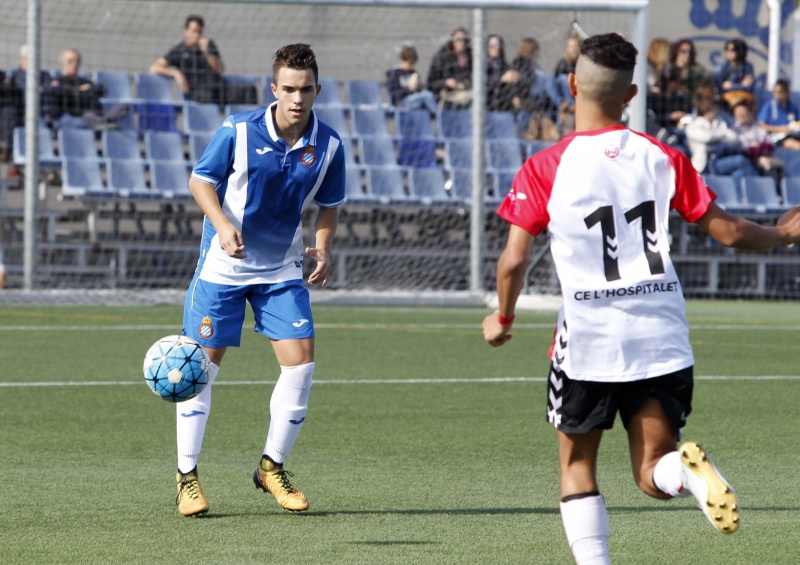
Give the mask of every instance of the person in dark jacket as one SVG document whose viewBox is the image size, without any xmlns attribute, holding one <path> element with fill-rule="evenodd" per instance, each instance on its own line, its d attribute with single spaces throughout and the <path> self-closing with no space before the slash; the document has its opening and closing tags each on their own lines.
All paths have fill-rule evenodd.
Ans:
<svg viewBox="0 0 800 565">
<path fill-rule="evenodd" d="M 444 109 L 461 109 L 469 107 L 471 103 L 472 54 L 470 49 L 467 29 L 459 27 L 453 31 L 450 39 L 435 55 L 431 63 L 427 83 L 429 89 L 434 93 Z"/>
<path fill-rule="evenodd" d="M 400 50 L 398 65 L 386 72 L 387 86 L 391 101 L 393 106 L 405 109 L 426 109 L 433 117 L 437 112 L 437 100 L 432 92 L 424 88 L 416 68 L 416 64 L 418 60 L 418 54 L 414 46 L 405 46 Z"/>
</svg>

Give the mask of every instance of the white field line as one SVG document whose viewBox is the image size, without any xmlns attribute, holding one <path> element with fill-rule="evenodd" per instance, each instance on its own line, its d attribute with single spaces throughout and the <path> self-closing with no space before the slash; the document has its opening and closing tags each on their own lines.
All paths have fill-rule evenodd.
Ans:
<svg viewBox="0 0 800 565">
<path fill-rule="evenodd" d="M 156 330 L 180 332 L 180 325 L 171 325 L 18 325 L 0 326 L 0 331 L 56 331 L 61 332 L 84 331 L 152 331 Z M 437 324 L 423 323 L 417 324 L 345 323 L 317 323 L 314 328 L 321 329 L 442 329 L 470 329 L 480 331 L 480 323 L 464 324 L 449 324 L 445 323 Z M 690 324 L 691 331 L 714 330 L 772 330 L 785 331 L 800 330 L 800 325 L 722 324 Z M 514 327 L 518 329 L 554 329 L 554 323 L 517 323 Z M 251 323 L 244 326 L 250 328 Z"/>
<path fill-rule="evenodd" d="M 547 381 L 545 377 L 502 377 L 490 378 L 440 378 L 418 379 L 355 379 L 333 380 L 315 380 L 314 385 L 384 385 L 391 384 L 414 385 L 437 384 L 535 383 Z M 79 386 L 141 386 L 145 384 L 140 380 L 127 380 L 123 381 L 59 381 L 25 382 L 0 382 L 0 388 L 68 387 Z M 711 381 L 800 381 L 800 375 L 772 375 L 770 376 L 695 376 L 695 380 Z M 216 381 L 214 385 L 232 386 L 274 385 L 275 381 L 260 380 L 256 381 L 243 380 L 237 381 L 223 381 Z"/>
</svg>

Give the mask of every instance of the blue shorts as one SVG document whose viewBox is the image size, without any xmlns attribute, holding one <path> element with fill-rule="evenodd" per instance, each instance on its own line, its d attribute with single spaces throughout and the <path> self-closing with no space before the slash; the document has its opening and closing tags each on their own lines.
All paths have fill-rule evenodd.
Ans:
<svg viewBox="0 0 800 565">
<path fill-rule="evenodd" d="M 254 330 L 274 340 L 314 338 L 315 334 L 308 292 L 300 279 L 271 284 L 261 284 L 237 286 L 212 283 L 195 278 L 186 297 L 183 322 L 183 334 L 193 338 L 207 348 L 239 347 L 245 315 L 246 302 L 250 302 L 255 318 Z"/>
</svg>

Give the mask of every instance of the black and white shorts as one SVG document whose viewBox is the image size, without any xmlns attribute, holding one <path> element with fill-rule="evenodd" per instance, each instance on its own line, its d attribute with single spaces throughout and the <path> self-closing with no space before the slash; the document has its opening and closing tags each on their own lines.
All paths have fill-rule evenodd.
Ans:
<svg viewBox="0 0 800 565">
<path fill-rule="evenodd" d="M 551 364 L 548 382 L 547 420 L 562 432 L 570 434 L 584 434 L 596 429 L 611 429 L 618 411 L 626 430 L 630 420 L 642 407 L 649 397 L 657 398 L 677 435 L 684 426 L 687 417 L 690 413 L 693 389 L 693 366 L 663 376 L 628 382 L 604 382 L 572 380 L 562 371 Z"/>
</svg>

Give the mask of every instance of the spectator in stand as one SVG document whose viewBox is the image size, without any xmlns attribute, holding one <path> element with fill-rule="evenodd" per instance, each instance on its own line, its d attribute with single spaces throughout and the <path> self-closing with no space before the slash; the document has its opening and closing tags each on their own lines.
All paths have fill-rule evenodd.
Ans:
<svg viewBox="0 0 800 565">
<path fill-rule="evenodd" d="M 515 111 L 524 112 L 551 111 L 553 105 L 552 101 L 546 92 L 534 93 L 536 89 L 545 73 L 538 62 L 540 47 L 536 39 L 529 37 L 521 39 L 518 43 L 516 55 L 511 64 L 511 68 L 517 71 L 519 76 L 513 101 Z"/>
<path fill-rule="evenodd" d="M 732 128 L 737 135 L 742 147 L 742 151 L 761 172 L 769 174 L 784 167 L 782 161 L 772 156 L 775 146 L 771 140 L 768 132 L 759 124 L 755 122 L 751 104 L 743 101 L 733 105 L 732 112 L 735 122 Z"/>
<path fill-rule="evenodd" d="M 750 161 L 742 152 L 737 133 L 727 126 L 726 122 L 718 116 L 718 108 L 712 87 L 707 85 L 699 87 L 695 96 L 695 107 L 697 114 L 685 127 L 686 135 L 691 153 L 691 160 L 697 172 L 716 175 L 731 175 L 738 186 L 744 176 L 758 176 L 758 171 Z"/>
<path fill-rule="evenodd" d="M 762 106 L 758 114 L 758 121 L 771 135 L 774 142 L 783 147 L 796 150 L 800 149 L 800 112 L 793 102 L 789 99 L 789 82 L 785 79 L 778 79 L 773 89 L 773 98 Z"/>
<path fill-rule="evenodd" d="M 105 90 L 102 85 L 97 85 L 80 73 L 81 55 L 78 50 L 71 48 L 64 49 L 59 58 L 60 74 L 54 77 L 44 89 L 44 103 L 43 114 L 49 119 L 63 126 L 99 128 L 106 127 L 111 124 L 104 118 L 100 99 L 104 94 Z"/>
<path fill-rule="evenodd" d="M 197 102 L 223 104 L 223 80 L 224 64 L 214 40 L 202 36 L 205 25 L 203 18 L 198 15 L 189 15 L 185 21 L 183 41 L 172 48 L 168 53 L 156 60 L 150 68 L 150 74 L 158 74 L 173 78 L 187 99 Z"/>
<path fill-rule="evenodd" d="M 438 101 L 444 109 L 463 109 L 470 106 L 472 98 L 471 86 L 472 66 L 472 56 L 467 29 L 460 27 L 453 31 L 449 40 L 434 56 L 431 63 L 427 83 L 429 88 L 435 95 Z"/>
<path fill-rule="evenodd" d="M 670 64 L 665 67 L 661 89 L 664 99 L 664 114 L 669 125 L 673 126 L 678 124 L 683 117 L 691 113 L 695 95 L 699 86 L 713 84 L 714 78 L 703 66 L 696 62 L 696 50 L 692 41 L 687 39 L 681 39 L 672 44 L 670 58 Z"/>
<path fill-rule="evenodd" d="M 486 102 L 488 111 L 514 111 L 513 100 L 515 96 L 520 77 L 519 73 L 509 65 L 506 59 L 502 35 L 490 34 L 487 41 L 487 62 L 486 77 L 487 85 Z"/>
<path fill-rule="evenodd" d="M 414 46 L 404 46 L 400 52 L 397 66 L 387 71 L 387 86 L 393 106 L 405 109 L 426 109 L 432 117 L 436 115 L 438 108 L 436 98 L 432 92 L 424 88 L 416 68 L 416 64 L 418 60 L 418 54 Z"/>
<path fill-rule="evenodd" d="M 24 125 L 25 105 L 24 95 L 26 86 L 27 54 L 27 47 L 23 45 L 20 49 L 19 56 L 19 67 L 9 71 L 0 81 L 0 156 L 4 162 L 9 158 L 12 147 L 13 129 Z M 39 90 L 40 94 L 44 92 L 44 88 L 50 83 L 50 74 L 45 71 L 40 71 L 39 84 Z"/>
<path fill-rule="evenodd" d="M 725 45 L 725 62 L 720 64 L 716 70 L 715 75 L 718 91 L 723 94 L 730 91 L 743 91 L 753 93 L 755 78 L 753 66 L 750 62 L 746 60 L 748 48 L 744 40 L 736 38 L 727 41 Z"/>
<path fill-rule="evenodd" d="M 650 43 L 647 54 L 647 102 L 648 120 L 647 127 L 648 133 L 655 134 L 662 127 L 669 125 L 664 113 L 664 98 L 662 88 L 662 77 L 670 57 L 670 42 L 664 38 L 655 38 Z"/>
<path fill-rule="evenodd" d="M 573 34 L 567 39 L 565 49 L 565 54 L 563 58 L 558 61 L 554 73 L 556 84 L 561 100 L 559 110 L 559 119 L 561 134 L 565 135 L 575 130 L 575 98 L 569 91 L 567 84 L 567 77 L 570 73 L 574 73 L 577 60 L 580 53 L 581 41 L 580 36 Z"/>
</svg>

